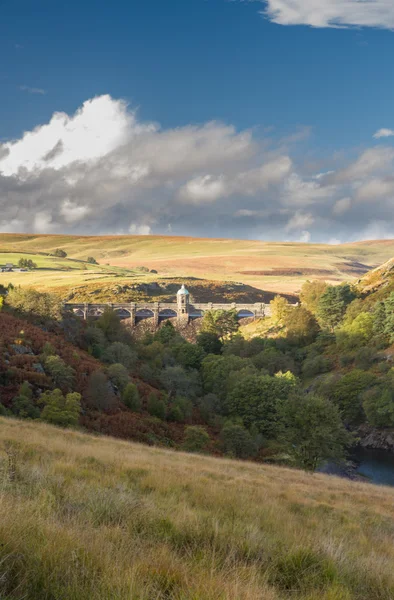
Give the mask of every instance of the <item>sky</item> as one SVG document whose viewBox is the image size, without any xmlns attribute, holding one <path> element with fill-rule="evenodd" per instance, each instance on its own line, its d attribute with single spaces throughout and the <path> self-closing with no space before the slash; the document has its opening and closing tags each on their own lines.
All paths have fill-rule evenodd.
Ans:
<svg viewBox="0 0 394 600">
<path fill-rule="evenodd" d="M 331 243 L 394 237 L 394 64 L 394 2 L 390 0 L 231 0 L 78 0 L 0 0 L 0 232 L 99 234 L 162 234 Z"/>
</svg>

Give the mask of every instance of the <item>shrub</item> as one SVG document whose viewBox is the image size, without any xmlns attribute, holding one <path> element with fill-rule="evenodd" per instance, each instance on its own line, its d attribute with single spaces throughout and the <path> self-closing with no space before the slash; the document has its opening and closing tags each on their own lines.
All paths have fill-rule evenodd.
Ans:
<svg viewBox="0 0 394 600">
<path fill-rule="evenodd" d="M 44 405 L 44 407 L 40 417 L 46 422 L 65 427 L 74 426 L 78 424 L 79 417 L 81 410 L 81 395 L 75 392 L 67 394 L 65 397 L 59 388 L 52 391 L 48 391 L 41 396 L 39 402 Z"/>
<path fill-rule="evenodd" d="M 45 361 L 45 368 L 46 372 L 50 375 L 55 385 L 59 387 L 64 390 L 68 390 L 72 388 L 74 383 L 75 377 L 75 372 L 73 368 L 65 363 L 59 356 L 49 356 Z"/>
<path fill-rule="evenodd" d="M 327 358 L 321 355 L 317 355 L 307 358 L 303 364 L 302 371 L 303 375 L 308 378 L 323 373 L 330 371 L 331 367 L 331 361 Z"/>
<path fill-rule="evenodd" d="M 108 374 L 110 379 L 115 386 L 122 392 L 129 382 L 129 377 L 127 369 L 123 365 L 119 363 L 115 363 L 108 367 Z"/>
<path fill-rule="evenodd" d="M 112 387 L 105 374 L 101 371 L 95 371 L 90 375 L 87 390 L 87 396 L 90 406 L 99 410 L 109 410 L 114 406 L 115 399 Z"/>
<path fill-rule="evenodd" d="M 225 425 L 221 432 L 221 438 L 224 450 L 228 454 L 237 458 L 242 458 L 244 459 L 249 458 L 255 455 L 257 451 L 256 445 L 249 431 L 240 424 L 230 422 Z"/>
<path fill-rule="evenodd" d="M 90 256 L 88 257 L 87 258 L 87 262 L 90 264 L 98 265 L 98 263 L 96 259 L 94 257 Z"/>
<path fill-rule="evenodd" d="M 183 449 L 188 452 L 203 452 L 207 447 L 210 441 L 210 437 L 204 427 L 198 426 L 189 426 L 185 428 L 185 437 L 183 445 Z"/>
<path fill-rule="evenodd" d="M 66 258 L 67 257 L 67 253 L 62 249 L 58 248 L 56 250 L 55 248 L 53 255 L 56 257 L 62 258 Z"/>
<path fill-rule="evenodd" d="M 168 412 L 168 420 L 172 421 L 181 422 L 187 421 L 191 419 L 192 415 L 193 405 L 189 399 L 180 397 L 176 397 L 171 406 Z"/>
<path fill-rule="evenodd" d="M 141 402 L 137 386 L 132 383 L 128 383 L 125 387 L 122 394 L 122 401 L 128 408 L 134 412 L 139 412 L 141 409 Z"/>
<path fill-rule="evenodd" d="M 13 398 L 12 403 L 12 413 L 21 418 L 32 419 L 38 419 L 40 416 L 40 411 L 38 407 L 34 404 L 33 399 L 33 395 L 31 387 L 27 381 L 24 381 L 19 388 L 17 396 Z"/>
<path fill-rule="evenodd" d="M 135 352 L 131 350 L 129 346 L 121 342 L 114 342 L 104 351 L 103 356 L 103 361 L 112 364 L 119 363 L 128 369 L 132 368 L 135 364 L 137 360 L 137 356 Z"/>
<path fill-rule="evenodd" d="M 378 389 L 369 391 L 365 396 L 363 403 L 363 407 L 367 417 L 368 422 L 375 427 L 394 427 L 394 401 L 393 392 L 387 388 L 383 390 Z"/>
<path fill-rule="evenodd" d="M 150 414 L 162 420 L 165 420 L 166 414 L 166 406 L 163 400 L 159 398 L 155 393 L 151 393 L 148 398 L 147 409 Z"/>
</svg>

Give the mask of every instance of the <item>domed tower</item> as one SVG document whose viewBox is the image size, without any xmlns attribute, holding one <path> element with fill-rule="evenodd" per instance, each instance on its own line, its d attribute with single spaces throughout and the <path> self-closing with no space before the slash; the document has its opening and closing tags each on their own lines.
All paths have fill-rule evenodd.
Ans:
<svg viewBox="0 0 394 600">
<path fill-rule="evenodd" d="M 189 311 L 190 295 L 184 284 L 183 284 L 181 288 L 178 290 L 177 295 L 178 317 L 183 319 L 188 318 Z"/>
</svg>

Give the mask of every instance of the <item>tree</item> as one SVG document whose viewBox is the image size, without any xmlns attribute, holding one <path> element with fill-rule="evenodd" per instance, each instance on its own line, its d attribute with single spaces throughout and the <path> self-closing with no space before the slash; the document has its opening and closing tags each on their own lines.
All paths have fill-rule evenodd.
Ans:
<svg viewBox="0 0 394 600">
<path fill-rule="evenodd" d="M 384 333 L 388 335 L 391 344 L 394 342 L 394 292 L 392 292 L 385 301 L 384 304 L 386 317 L 384 325 Z"/>
<path fill-rule="evenodd" d="M 20 268 L 24 268 L 33 269 L 37 268 L 37 264 L 30 259 L 26 259 L 22 258 L 18 260 L 18 265 Z"/>
<path fill-rule="evenodd" d="M 218 310 L 210 310 L 205 313 L 202 321 L 201 332 L 210 333 L 215 335 L 222 341 L 227 338 L 232 336 L 238 330 L 239 326 L 236 310 L 224 310 L 220 309 Z"/>
<path fill-rule="evenodd" d="M 307 395 L 291 395 L 284 404 L 282 410 L 284 427 L 281 439 L 285 444 L 289 453 L 293 456 L 298 466 L 308 471 L 315 471 L 322 462 L 327 461 L 338 462 L 344 458 L 346 448 L 352 444 L 353 438 L 346 430 L 342 423 L 338 408 L 327 399 L 311 394 Z"/>
<path fill-rule="evenodd" d="M 41 418 L 46 422 L 65 427 L 74 426 L 78 424 L 79 417 L 81 410 L 81 395 L 75 392 L 67 394 L 65 397 L 59 388 L 52 391 L 48 391 L 41 395 L 39 402 L 44 405 L 41 415 Z"/>
<path fill-rule="evenodd" d="M 270 303 L 271 311 L 271 317 L 273 322 L 277 325 L 283 325 L 287 313 L 290 309 L 288 300 L 281 296 L 277 295 Z"/>
<path fill-rule="evenodd" d="M 179 335 L 178 334 L 175 328 L 169 319 L 167 319 L 155 334 L 155 339 L 160 342 L 164 344 L 168 344 L 175 338 Z"/>
<path fill-rule="evenodd" d="M 367 393 L 363 402 L 363 407 L 367 417 L 368 422 L 375 427 L 394 427 L 394 399 L 392 390 L 387 388 L 383 390 L 378 388 L 375 390 L 370 390 L 371 393 Z"/>
<path fill-rule="evenodd" d="M 327 283 L 323 281 L 316 280 L 312 281 L 307 281 L 302 285 L 300 295 L 300 300 L 303 306 L 313 314 L 316 315 L 318 309 L 319 303 L 321 297 L 327 289 Z"/>
<path fill-rule="evenodd" d="M 44 364 L 46 372 L 50 375 L 55 385 L 59 387 L 63 390 L 68 390 L 72 388 L 75 380 L 75 372 L 73 368 L 65 363 L 61 357 L 52 355 L 47 357 Z"/>
<path fill-rule="evenodd" d="M 296 378 L 291 374 L 288 376 L 272 377 L 267 375 L 261 376 L 254 376 L 243 379 L 237 383 L 229 394 L 227 400 L 228 413 L 234 417 L 240 417 L 245 427 L 250 428 L 253 424 L 263 436 L 271 439 L 277 436 L 281 428 L 281 413 L 280 409 L 282 404 L 295 389 L 297 384 Z"/>
<path fill-rule="evenodd" d="M 132 383 L 128 383 L 125 387 L 122 393 L 122 401 L 128 408 L 134 412 L 139 412 L 141 409 L 141 402 L 137 386 Z"/>
<path fill-rule="evenodd" d="M 114 406 L 115 399 L 112 387 L 105 374 L 101 371 L 95 371 L 89 377 L 87 389 L 87 396 L 90 406 L 99 410 L 109 410 Z"/>
<path fill-rule="evenodd" d="M 287 334 L 290 339 L 294 340 L 298 343 L 310 343 L 314 341 L 320 329 L 317 320 L 311 312 L 302 306 L 298 306 L 287 311 L 284 316 L 283 323 L 287 330 Z"/>
<path fill-rule="evenodd" d="M 223 428 L 220 435 L 224 450 L 228 454 L 233 457 L 245 459 L 255 456 L 257 451 L 257 447 L 250 433 L 242 424 L 237 423 L 227 422 Z"/>
<path fill-rule="evenodd" d="M 209 444 L 210 440 L 209 434 L 207 432 L 204 427 L 198 426 L 189 426 L 185 428 L 185 436 L 183 445 L 183 449 L 188 452 L 204 452 Z"/>
<path fill-rule="evenodd" d="M 185 368 L 194 369 L 200 369 L 202 361 L 205 356 L 204 350 L 199 346 L 195 344 L 187 343 L 183 343 L 173 347 L 173 351 L 176 361 Z"/>
<path fill-rule="evenodd" d="M 351 323 L 344 325 L 343 330 L 350 335 L 356 337 L 364 342 L 368 342 L 372 337 L 374 332 L 374 316 L 370 313 L 364 312 L 360 312 L 352 321 Z"/>
<path fill-rule="evenodd" d="M 29 288 L 22 288 L 18 287 L 9 290 L 6 300 L 7 304 L 15 310 L 22 313 L 30 314 L 36 317 L 40 317 L 45 322 L 49 319 L 60 320 L 62 312 L 61 307 L 61 303 L 58 297 L 46 293 L 42 293 Z"/>
<path fill-rule="evenodd" d="M 202 348 L 206 354 L 213 354 L 220 355 L 223 345 L 223 343 L 216 334 L 208 331 L 202 331 L 197 337 L 196 341 L 198 346 Z"/>
<path fill-rule="evenodd" d="M 166 414 L 166 406 L 163 400 L 155 394 L 151 393 L 148 398 L 147 408 L 149 413 L 150 414 L 162 420 L 165 420 Z"/>
<path fill-rule="evenodd" d="M 193 405 L 189 399 L 177 396 L 174 400 L 171 405 L 168 412 L 168 421 L 183 422 L 188 421 L 192 418 Z"/>
<path fill-rule="evenodd" d="M 53 255 L 56 257 L 62 258 L 66 258 L 67 257 L 67 253 L 62 249 L 58 248 L 56 250 L 55 248 Z"/>
<path fill-rule="evenodd" d="M 87 261 L 89 264 L 98 265 L 98 263 L 96 259 L 94 257 L 90 256 L 87 259 Z"/>
<path fill-rule="evenodd" d="M 115 363 L 108 367 L 108 374 L 110 379 L 115 386 L 122 392 L 129 382 L 129 377 L 127 369 L 123 365 L 119 363 Z"/>
<path fill-rule="evenodd" d="M 355 299 L 355 294 L 352 289 L 347 283 L 339 286 L 328 286 L 325 292 L 320 298 L 317 310 L 317 315 L 323 326 L 328 328 L 332 331 L 340 324 L 345 314 L 347 306 Z"/>
<path fill-rule="evenodd" d="M 331 393 L 331 397 L 338 407 L 340 411 L 342 418 L 346 424 L 355 425 L 362 423 L 365 419 L 362 403 L 361 394 L 373 386 L 376 382 L 376 378 L 373 374 L 357 369 L 353 369 L 352 371 L 343 376 L 340 380 L 336 382 Z"/>
<path fill-rule="evenodd" d="M 241 370 L 247 367 L 253 368 L 253 364 L 251 360 L 232 355 L 228 356 L 224 356 L 208 355 L 203 361 L 201 371 L 203 380 L 204 390 L 207 393 L 214 393 L 222 400 L 226 397 L 228 388 L 228 381 L 231 374 L 236 375 Z"/>
<path fill-rule="evenodd" d="M 104 334 L 109 343 L 119 340 L 122 334 L 122 325 L 118 315 L 111 307 L 105 307 L 104 311 L 96 323 L 96 325 Z"/>
<path fill-rule="evenodd" d="M 192 370 L 187 371 L 179 365 L 173 367 L 169 366 L 164 369 L 161 373 L 160 379 L 162 384 L 166 390 L 172 396 L 177 395 L 190 398 L 195 398 L 200 393 L 201 389 L 200 377 L 198 371 Z"/>
<path fill-rule="evenodd" d="M 38 419 L 40 416 L 40 411 L 38 407 L 34 404 L 33 399 L 33 394 L 32 389 L 29 383 L 26 381 L 21 384 L 19 388 L 17 396 L 13 398 L 11 407 L 12 413 L 21 418 L 30 419 Z"/>
<path fill-rule="evenodd" d="M 135 364 L 137 360 L 137 356 L 135 352 L 131 348 L 125 344 L 121 342 L 113 342 L 103 353 L 103 361 L 112 364 L 119 363 L 128 369 L 132 368 Z"/>
<path fill-rule="evenodd" d="M 103 331 L 100 327 L 88 326 L 84 332 L 83 337 L 87 346 L 89 352 L 96 358 L 101 358 L 103 352 L 107 344 L 107 340 Z"/>
<path fill-rule="evenodd" d="M 379 335 L 385 333 L 386 319 L 387 315 L 386 314 L 386 308 L 384 302 L 377 302 L 374 307 L 373 312 L 373 329 L 375 334 Z"/>
</svg>

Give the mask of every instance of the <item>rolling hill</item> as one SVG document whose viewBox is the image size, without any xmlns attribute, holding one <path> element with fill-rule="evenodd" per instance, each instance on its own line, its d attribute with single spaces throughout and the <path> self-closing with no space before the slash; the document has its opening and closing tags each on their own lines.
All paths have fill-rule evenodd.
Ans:
<svg viewBox="0 0 394 600">
<path fill-rule="evenodd" d="M 2 518 L 0 524 L 1 597 L 8 600 L 66 599 L 73 600 L 280 600 L 390 600 L 394 595 L 392 532 L 394 528 L 394 490 L 318 474 L 312 476 L 296 470 L 169 451 L 55 428 L 44 424 L 0 418 L 0 435 L 2 482 L 0 497 Z"/>
<path fill-rule="evenodd" d="M 30 273 L 12 273 L 12 284 L 33 285 L 39 289 L 47 289 L 65 296 L 73 290 L 79 294 L 78 299 L 89 299 L 89 295 L 99 290 L 102 294 L 99 300 L 110 297 L 116 285 L 157 282 L 168 279 L 175 281 L 184 278 L 192 283 L 193 278 L 228 285 L 241 282 L 258 296 L 261 289 L 267 292 L 296 294 L 306 279 L 323 279 L 332 283 L 359 279 L 362 275 L 394 256 L 394 240 L 370 241 L 339 245 L 329 245 L 269 242 L 222 239 L 210 239 L 163 236 L 108 236 L 88 237 L 16 234 L 0 234 L 0 264 L 17 261 L 18 257 L 29 257 L 37 262 L 38 270 Z M 50 256 L 57 247 L 67 251 L 67 258 L 61 259 Z M 11 280 L 9 273 L 0 273 L 0 283 L 6 284 Z M 92 265 L 87 262 L 88 256 L 93 256 L 100 264 Z"/>
</svg>

